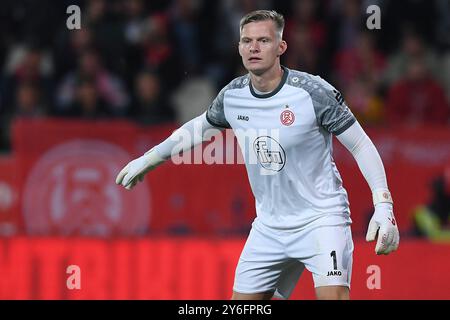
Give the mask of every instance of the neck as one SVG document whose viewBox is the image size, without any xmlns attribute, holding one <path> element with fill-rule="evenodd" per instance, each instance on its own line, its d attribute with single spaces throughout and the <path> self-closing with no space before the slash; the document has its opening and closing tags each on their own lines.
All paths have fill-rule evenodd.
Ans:
<svg viewBox="0 0 450 320">
<path fill-rule="evenodd" d="M 251 82 L 253 87 L 257 90 L 261 92 L 270 92 L 276 89 L 280 82 L 282 78 L 284 72 L 279 63 L 278 63 L 268 70 L 258 75 L 250 71 Z"/>
</svg>

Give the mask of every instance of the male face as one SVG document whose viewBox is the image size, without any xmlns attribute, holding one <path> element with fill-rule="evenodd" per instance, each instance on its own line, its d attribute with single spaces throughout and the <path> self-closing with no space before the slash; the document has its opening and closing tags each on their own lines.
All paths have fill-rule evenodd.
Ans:
<svg viewBox="0 0 450 320">
<path fill-rule="evenodd" d="M 272 20 L 251 22 L 243 26 L 240 37 L 239 48 L 239 52 L 242 58 L 244 67 L 249 71 L 257 75 L 260 75 L 274 66 L 277 61 L 279 61 L 279 56 L 284 53 L 287 47 L 286 42 L 282 40 L 277 32 L 275 24 Z"/>
</svg>

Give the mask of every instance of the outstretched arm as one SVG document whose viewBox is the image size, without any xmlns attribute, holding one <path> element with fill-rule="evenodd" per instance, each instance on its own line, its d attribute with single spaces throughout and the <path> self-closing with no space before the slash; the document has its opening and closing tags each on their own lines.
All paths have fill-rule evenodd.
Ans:
<svg viewBox="0 0 450 320">
<path fill-rule="evenodd" d="M 207 121 L 206 112 L 201 115 L 191 120 L 176 130 L 165 140 L 145 153 L 145 154 L 129 163 L 121 170 L 116 179 L 116 183 L 123 186 L 130 191 L 139 181 L 143 181 L 145 174 L 152 170 L 175 154 L 189 150 L 204 141 L 210 140 L 217 132 L 216 128 Z"/>
<path fill-rule="evenodd" d="M 387 184 L 386 176 L 383 164 L 379 154 L 373 143 L 364 131 L 357 121 L 342 133 L 336 136 L 339 141 L 351 152 L 355 159 L 372 192 L 375 211 L 370 221 L 366 237 L 366 241 L 374 241 L 378 234 L 378 238 L 375 250 L 376 254 L 388 254 L 398 248 L 399 242 L 399 231 L 393 213 L 393 202 Z"/>
</svg>

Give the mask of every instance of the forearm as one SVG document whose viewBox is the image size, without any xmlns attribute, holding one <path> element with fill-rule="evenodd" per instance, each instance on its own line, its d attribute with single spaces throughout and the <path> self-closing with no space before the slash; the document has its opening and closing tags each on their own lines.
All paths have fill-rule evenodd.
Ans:
<svg viewBox="0 0 450 320">
<path fill-rule="evenodd" d="M 390 197 L 384 166 L 379 153 L 370 139 L 359 124 L 357 121 L 351 127 L 341 134 L 337 136 L 337 139 L 351 152 L 371 190 L 374 197 L 374 202 L 383 202 L 380 196 L 387 192 L 389 199 L 385 199 L 390 201 Z"/>
<path fill-rule="evenodd" d="M 189 121 L 175 131 L 165 140 L 153 148 L 161 158 L 168 159 L 172 156 L 180 152 L 189 150 L 205 141 L 210 140 L 214 135 L 218 134 L 220 130 L 209 123 L 206 118 L 206 113 L 203 114 Z"/>
<path fill-rule="evenodd" d="M 205 113 L 191 120 L 178 129 L 173 132 L 171 136 L 161 143 L 150 150 L 140 157 L 130 162 L 121 170 L 116 178 L 116 183 L 120 184 L 130 191 L 139 181 L 143 181 L 145 175 L 168 159 L 173 155 L 178 154 L 179 152 L 188 150 L 197 145 L 209 139 L 220 132 L 220 130 L 211 125 L 206 119 Z"/>
<path fill-rule="evenodd" d="M 375 247 L 376 254 L 388 254 L 393 251 L 397 250 L 400 238 L 396 221 L 393 212 L 392 198 L 388 189 L 386 176 L 383 164 L 380 156 L 373 143 L 361 127 L 357 121 L 354 124 L 341 134 L 337 136 L 338 140 L 351 152 L 355 159 L 372 192 L 373 200 L 375 211 L 369 223 L 366 238 L 367 242 L 377 239 L 377 243 Z"/>
</svg>

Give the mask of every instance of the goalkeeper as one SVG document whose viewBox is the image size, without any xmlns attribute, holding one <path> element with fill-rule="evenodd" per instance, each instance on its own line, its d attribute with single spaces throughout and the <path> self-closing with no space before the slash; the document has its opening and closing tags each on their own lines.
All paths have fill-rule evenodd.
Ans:
<svg viewBox="0 0 450 320">
<path fill-rule="evenodd" d="M 186 123 L 167 139 L 124 167 L 117 176 L 116 183 L 130 190 L 150 171 L 179 152 L 179 140 L 183 141 L 182 150 L 186 151 L 211 138 L 207 133 L 213 128 L 233 128 L 243 154 L 250 183 L 256 202 L 256 216 L 236 269 L 232 299 L 269 299 L 273 297 L 288 298 L 305 268 L 312 272 L 317 299 L 349 299 L 352 266 L 353 244 L 348 196 L 332 156 L 332 139 L 333 135 L 352 153 L 372 192 L 374 211 L 367 230 L 366 241 L 376 241 L 375 254 L 388 254 L 399 247 L 399 234 L 393 211 L 393 202 L 389 191 L 382 161 L 375 147 L 353 115 L 339 92 L 322 78 L 284 67 L 280 63 L 280 56 L 287 50 L 287 44 L 283 39 L 284 17 L 275 11 L 257 10 L 241 18 L 240 29 L 239 52 L 248 74 L 235 79 L 222 89 L 205 113 Z M 252 138 L 242 133 L 250 131 L 257 133 Z M 194 139 L 183 139 L 188 131 Z M 201 127 L 201 132 L 197 133 L 196 127 Z"/>
</svg>

